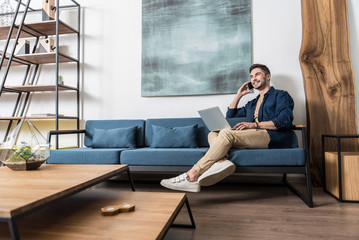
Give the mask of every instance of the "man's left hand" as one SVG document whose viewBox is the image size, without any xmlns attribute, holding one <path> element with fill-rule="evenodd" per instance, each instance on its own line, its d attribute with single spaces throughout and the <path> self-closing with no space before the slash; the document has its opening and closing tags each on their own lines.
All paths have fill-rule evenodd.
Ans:
<svg viewBox="0 0 359 240">
<path fill-rule="evenodd" d="M 257 128 L 257 124 L 253 122 L 240 122 L 242 123 L 238 123 L 233 127 L 237 130 L 252 129 L 253 129 Z"/>
</svg>

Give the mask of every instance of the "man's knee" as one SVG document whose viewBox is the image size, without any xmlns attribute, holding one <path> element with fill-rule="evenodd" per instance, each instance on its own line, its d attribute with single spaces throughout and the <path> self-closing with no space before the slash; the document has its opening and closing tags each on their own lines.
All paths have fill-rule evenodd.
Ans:
<svg viewBox="0 0 359 240">
<path fill-rule="evenodd" d="M 208 138 L 214 138 L 218 136 L 218 132 L 212 131 L 210 133 L 209 131 Z"/>
<path fill-rule="evenodd" d="M 236 130 L 228 129 L 222 129 L 219 133 L 219 135 L 233 135 L 233 132 Z"/>
<path fill-rule="evenodd" d="M 222 129 L 219 133 L 218 137 L 222 138 L 221 139 L 229 142 L 232 143 L 234 139 L 234 132 L 232 132 L 236 130 L 228 129 Z"/>
</svg>

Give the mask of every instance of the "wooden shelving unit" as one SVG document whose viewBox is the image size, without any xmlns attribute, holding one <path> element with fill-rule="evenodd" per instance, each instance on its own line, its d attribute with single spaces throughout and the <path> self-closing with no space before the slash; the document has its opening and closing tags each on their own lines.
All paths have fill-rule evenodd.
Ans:
<svg viewBox="0 0 359 240">
<path fill-rule="evenodd" d="M 22 92 L 47 92 L 45 91 L 51 92 L 56 91 L 56 85 L 26 85 L 22 86 L 4 86 L 3 91 L 6 92 L 13 92 L 11 93 L 17 92 L 15 93 Z M 74 90 L 74 91 L 78 90 L 77 88 L 65 85 L 60 85 L 59 83 L 58 87 L 59 89 L 57 90 L 61 91 Z"/>
<path fill-rule="evenodd" d="M 56 118 L 56 116 L 36 115 L 38 116 L 26 116 L 27 119 L 31 119 L 46 120 L 55 120 Z M 20 120 L 24 118 L 25 117 L 0 117 L 0 120 Z M 58 116 L 59 119 L 77 119 L 77 117 L 73 116 Z"/>
<path fill-rule="evenodd" d="M 359 139 L 359 135 L 322 135 L 322 155 L 324 179 L 323 190 L 341 202 L 352 202 L 359 203 L 359 190 L 358 186 L 359 182 L 359 152 L 355 151 L 355 149 L 347 150 L 343 151 L 342 142 L 350 140 L 356 143 Z M 331 145 L 336 141 L 335 152 Z M 327 145 L 332 148 L 329 152 Z"/>
<path fill-rule="evenodd" d="M 42 119 L 55 120 L 56 124 L 55 130 L 59 130 L 59 119 L 73 119 L 77 120 L 77 127 L 79 130 L 79 75 L 80 35 L 79 31 L 80 23 L 80 6 L 75 0 L 70 0 L 74 5 L 65 5 L 61 6 L 61 0 L 56 2 L 55 6 L 56 12 L 54 20 L 35 22 L 26 22 L 26 14 L 31 11 L 42 13 L 42 9 L 34 9 L 30 7 L 31 0 L 26 4 L 16 0 L 17 4 L 15 16 L 18 18 L 22 13 L 21 20 L 15 18 L 11 26 L 0 26 L 0 41 L 6 41 L 5 47 L 0 53 L 0 67 L 3 77 L 0 87 L 0 98 L 2 94 L 18 94 L 13 113 L 13 116 L 1 116 L 0 120 L 9 121 L 8 129 L 4 138 L 6 138 L 13 121 L 19 121 L 25 117 L 29 119 Z M 53 92 L 56 100 L 56 106 L 54 110 L 54 114 L 49 115 L 44 114 L 24 116 L 25 109 L 30 103 L 28 99 L 30 95 L 42 92 Z M 59 114 L 59 91 L 71 91 L 77 93 L 77 116 L 68 116 Z M 59 63 L 71 63 L 75 64 L 77 73 L 77 81 L 76 86 L 60 85 L 57 80 L 59 75 Z M 39 65 L 44 64 L 54 64 L 55 73 L 54 84 L 46 85 L 34 85 L 34 80 L 38 74 Z M 60 40 L 60 35 L 73 34 L 77 35 L 77 53 L 75 57 L 59 52 Z M 9 53 L 9 49 L 15 49 L 8 46 L 17 43 L 19 39 L 34 39 L 36 46 L 32 49 L 30 54 L 15 55 L 13 51 Z M 16 86 L 5 85 L 9 71 L 15 67 L 20 66 L 26 66 L 25 74 L 23 82 Z M 60 20 L 58 10 L 74 9 L 77 8 L 78 21 L 76 29 Z M 55 48 L 54 52 L 44 53 L 39 53 L 39 40 L 43 38 L 47 38 L 52 36 L 55 41 Z M 20 5 L 24 5 L 25 10 L 19 14 Z M 31 67 L 34 71 L 29 71 Z M 58 149 L 58 140 L 56 146 Z M 28 85 L 29 81 L 32 84 Z"/>
<path fill-rule="evenodd" d="M 45 36 L 56 35 L 56 20 L 52 20 L 48 21 L 44 21 L 32 23 L 25 23 L 23 26 L 22 31 L 20 35 L 20 38 L 29 38 Z M 64 35 L 62 34 L 66 34 L 77 33 L 77 30 L 66 24 L 60 20 L 59 21 L 59 34 Z M 6 40 L 10 29 L 10 26 L 0 26 L 0 40 Z M 16 35 L 16 32 L 13 32 L 11 36 L 12 39 L 15 39 Z M 15 24 L 13 28 L 17 29 L 19 28 L 19 24 Z"/>
<path fill-rule="evenodd" d="M 13 59 L 11 65 L 15 66 L 16 65 L 47 64 L 55 64 L 56 62 L 56 53 L 33 53 L 35 54 L 14 55 L 14 61 Z M 78 60 L 65 54 L 59 53 L 59 63 L 73 62 L 77 62 Z M 8 64 L 8 61 L 10 57 L 8 54 L 5 57 L 5 64 Z M 2 53 L 0 53 L 0 58 L 2 55 Z"/>
</svg>

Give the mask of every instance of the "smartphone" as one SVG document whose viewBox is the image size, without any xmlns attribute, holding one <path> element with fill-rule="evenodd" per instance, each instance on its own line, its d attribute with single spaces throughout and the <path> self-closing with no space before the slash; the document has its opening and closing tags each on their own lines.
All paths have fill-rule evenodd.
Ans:
<svg viewBox="0 0 359 240">
<path fill-rule="evenodd" d="M 247 85 L 248 90 L 250 90 L 254 88 L 252 84 L 251 83 L 250 81 Z"/>
</svg>

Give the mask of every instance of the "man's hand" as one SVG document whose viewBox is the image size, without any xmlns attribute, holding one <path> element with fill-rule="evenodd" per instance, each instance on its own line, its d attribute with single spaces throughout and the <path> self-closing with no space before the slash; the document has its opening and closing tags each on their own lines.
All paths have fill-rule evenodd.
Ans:
<svg viewBox="0 0 359 240">
<path fill-rule="evenodd" d="M 277 129 L 274 124 L 273 121 L 263 121 L 261 122 L 257 122 L 259 123 L 253 122 L 242 122 L 238 123 L 233 127 L 237 130 L 252 129 L 262 129 L 273 130 L 277 130 Z"/>
<path fill-rule="evenodd" d="M 235 97 L 229 106 L 229 109 L 233 109 L 237 108 L 237 106 L 241 98 L 245 95 L 252 91 L 252 89 L 250 90 L 248 90 L 247 85 L 250 81 L 245 82 L 240 88 L 239 88 Z"/>
<path fill-rule="evenodd" d="M 251 92 L 253 90 L 251 89 L 249 90 L 247 86 L 248 83 L 250 83 L 250 81 L 245 82 L 239 89 L 238 88 L 237 95 L 238 95 L 242 97 L 243 96 Z"/>
<path fill-rule="evenodd" d="M 257 128 L 257 124 L 254 122 L 240 122 L 242 123 L 238 123 L 233 127 L 237 130 L 252 129 L 253 129 Z"/>
</svg>

